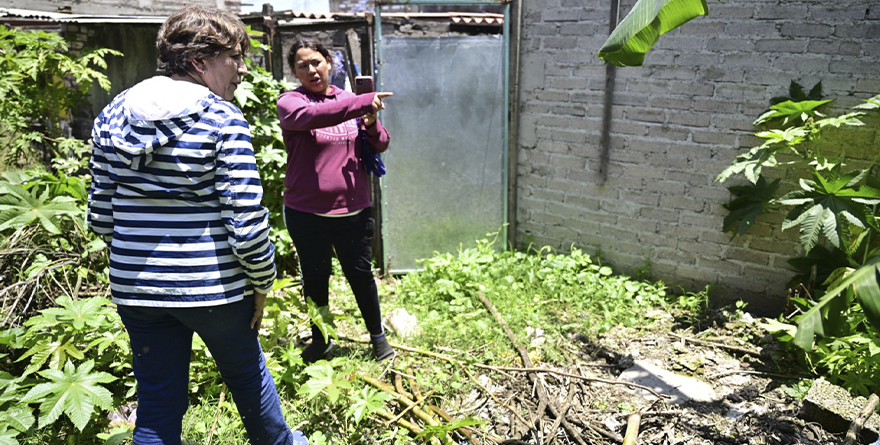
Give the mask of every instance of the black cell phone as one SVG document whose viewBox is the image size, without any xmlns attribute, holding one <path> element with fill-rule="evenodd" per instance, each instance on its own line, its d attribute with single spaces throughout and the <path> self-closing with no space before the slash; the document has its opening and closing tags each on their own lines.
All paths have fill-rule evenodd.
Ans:
<svg viewBox="0 0 880 445">
<path fill-rule="evenodd" d="M 374 82 L 372 76 L 356 76 L 355 81 L 355 88 L 354 86 L 355 93 L 359 95 L 365 93 L 374 92 Z"/>
</svg>

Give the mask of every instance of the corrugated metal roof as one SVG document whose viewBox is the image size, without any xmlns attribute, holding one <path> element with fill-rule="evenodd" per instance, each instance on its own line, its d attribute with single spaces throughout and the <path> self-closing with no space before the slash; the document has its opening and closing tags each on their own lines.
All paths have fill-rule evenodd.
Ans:
<svg viewBox="0 0 880 445">
<path fill-rule="evenodd" d="M 503 19 L 503 15 L 499 15 L 499 17 L 483 16 L 455 16 L 451 18 L 454 23 L 473 24 L 482 25 L 480 24 L 498 25 L 502 25 L 504 20 Z"/>
<path fill-rule="evenodd" d="M 332 20 L 339 16 L 353 16 L 354 14 L 324 13 L 285 11 L 275 12 L 272 18 L 287 20 L 301 19 L 322 20 Z"/>
<path fill-rule="evenodd" d="M 0 18 L 12 18 L 36 21 L 78 23 L 133 23 L 162 24 L 168 16 L 131 15 L 104 15 L 74 14 L 10 8 L 0 8 Z M 422 13 L 400 12 L 382 13 L 383 17 L 392 18 L 435 19 L 448 20 L 456 24 L 475 25 L 502 25 L 504 14 L 459 12 L 438 12 Z M 362 19 L 367 16 L 363 13 L 319 13 L 300 11 L 280 11 L 273 14 L 274 19 L 291 23 L 305 23 L 328 22 L 343 19 Z M 242 18 L 262 17 L 261 13 L 241 14 Z"/>
<path fill-rule="evenodd" d="M 37 21 L 81 23 L 143 23 L 160 24 L 164 22 L 167 16 L 130 15 L 98 15 L 76 14 L 30 10 L 10 8 L 0 8 L 0 18 L 8 18 L 27 19 Z"/>
<path fill-rule="evenodd" d="M 408 12 L 390 12 L 388 13 L 382 13 L 382 17 L 394 17 L 424 19 L 447 19 L 455 23 L 468 24 L 503 24 L 504 14 L 472 12 L 422 12 L 418 13 Z"/>
<path fill-rule="evenodd" d="M 471 12 L 389 12 L 380 14 L 387 18 L 404 18 L 449 20 L 456 24 L 499 25 L 503 23 L 504 14 Z M 349 19 L 366 18 L 366 13 L 318 13 L 303 11 L 292 11 L 274 11 L 272 18 L 279 20 L 296 22 L 298 20 L 320 20 L 329 21 L 341 19 Z M 242 14 L 243 18 L 263 17 L 261 13 Z"/>
</svg>

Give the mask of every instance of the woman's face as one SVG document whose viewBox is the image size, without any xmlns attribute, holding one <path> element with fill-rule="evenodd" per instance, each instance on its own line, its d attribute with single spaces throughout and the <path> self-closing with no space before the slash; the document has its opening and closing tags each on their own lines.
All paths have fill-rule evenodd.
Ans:
<svg viewBox="0 0 880 445">
<path fill-rule="evenodd" d="M 295 55 L 294 67 L 295 75 L 305 88 L 311 92 L 319 94 L 328 94 L 330 91 L 329 75 L 330 77 L 331 63 L 320 52 L 307 48 L 300 48 Z"/>
<path fill-rule="evenodd" d="M 239 44 L 234 49 L 221 51 L 216 57 L 202 59 L 204 66 L 204 71 L 202 77 L 204 84 L 213 93 L 229 101 L 234 98 L 234 93 L 243 76 L 247 71 Z"/>
</svg>

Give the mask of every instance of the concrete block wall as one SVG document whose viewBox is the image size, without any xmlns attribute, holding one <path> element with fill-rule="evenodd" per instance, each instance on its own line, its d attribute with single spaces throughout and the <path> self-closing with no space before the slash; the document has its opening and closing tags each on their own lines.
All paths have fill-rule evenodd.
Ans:
<svg viewBox="0 0 880 445">
<path fill-rule="evenodd" d="M 826 98 L 833 98 L 836 109 L 848 108 L 880 92 L 880 0 L 724 0 L 708 0 L 709 13 L 663 36 L 641 66 L 616 69 L 607 179 L 599 177 L 600 145 L 606 68 L 596 54 L 608 35 L 609 2 L 594 0 L 545 0 L 523 3 L 516 180 L 516 241 L 567 251 L 574 246 L 600 255 L 619 272 L 630 273 L 650 263 L 652 275 L 676 289 L 699 290 L 711 284 L 718 300 L 745 299 L 756 311 L 775 312 L 784 305 L 787 282 L 795 275 L 786 260 L 803 253 L 795 229 L 781 231 L 782 214 L 764 216 L 748 235 L 731 240 L 721 227 L 727 212 L 720 204 L 730 199 L 727 187 L 737 182 L 717 183 L 714 178 L 741 153 L 758 143 L 752 121 L 767 109 L 769 98 L 786 95 L 792 79 L 808 88 L 821 80 Z M 880 135 L 875 124 L 859 136 L 861 147 L 855 150 L 870 157 L 880 149 Z M 620 19 L 630 10 L 635 0 L 621 1 Z"/>
</svg>

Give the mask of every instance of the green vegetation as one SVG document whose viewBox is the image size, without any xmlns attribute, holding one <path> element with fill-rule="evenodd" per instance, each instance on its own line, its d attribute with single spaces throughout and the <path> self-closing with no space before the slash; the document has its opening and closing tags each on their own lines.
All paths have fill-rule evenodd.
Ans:
<svg viewBox="0 0 880 445">
<path fill-rule="evenodd" d="M 300 426 L 316 444 L 356 443 L 368 437 L 393 443 L 411 443 L 416 436 L 448 443 L 466 429 L 479 429 L 483 421 L 465 416 L 446 419 L 436 413 L 453 413 L 465 394 L 478 388 L 475 365 L 522 366 L 501 329 L 479 298 L 489 298 L 536 362 L 565 363 L 571 342 L 561 340 L 575 335 L 595 338 L 614 328 L 642 329 L 665 317 L 660 309 L 677 310 L 703 307 L 707 296 L 701 293 L 669 298 L 662 283 L 644 282 L 613 274 L 611 270 L 578 250 L 564 256 L 544 250 L 528 252 L 496 252 L 489 240 L 480 240 L 475 247 L 461 250 L 457 255 L 441 254 L 424 261 L 425 271 L 382 284 L 386 313 L 402 307 L 415 315 L 421 328 L 408 338 L 391 337 L 407 348 L 393 364 L 391 372 L 412 377 L 404 386 L 389 384 L 381 376 L 389 371 L 371 359 L 367 347 L 356 339 L 362 332 L 358 310 L 336 263 L 333 285 L 335 313 L 300 302 L 299 289 L 288 280 L 280 280 L 268 302 L 262 340 L 268 364 L 279 387 L 289 423 Z M 107 420 L 107 412 L 135 402 L 127 335 L 108 301 L 100 297 L 72 299 L 58 297 L 58 307 L 43 309 L 22 326 L 0 331 L 0 348 L 6 359 L 0 366 L 0 430 L 17 443 L 126 443 L 132 424 Z M 235 409 L 202 341 L 195 339 L 192 365 L 192 406 L 185 420 L 185 437 L 195 443 L 246 444 Z M 305 367 L 299 356 L 302 345 L 294 340 L 310 324 L 310 316 L 341 342 L 343 351 L 332 359 Z M 381 424 L 395 418 L 400 407 L 414 404 L 420 387 L 433 389 L 428 399 L 439 411 L 413 409 L 422 424 L 399 422 L 400 428 L 381 428 Z"/>
<path fill-rule="evenodd" d="M 664 308 L 667 300 L 665 284 L 644 282 L 613 274 L 611 269 L 578 249 L 564 255 L 552 253 L 546 248 L 538 252 L 494 251 L 491 241 L 483 240 L 477 243 L 477 247 L 460 251 L 458 255 L 440 254 L 423 262 L 424 271 L 406 276 L 399 285 L 399 303 L 431 329 L 422 332 L 412 340 L 423 346 L 435 345 L 465 350 L 473 343 L 486 345 L 480 352 L 485 360 L 511 359 L 509 344 L 497 342 L 504 336 L 486 312 L 477 295 L 482 293 L 498 306 L 527 309 L 512 311 L 506 320 L 513 330 L 521 335 L 520 341 L 528 345 L 527 328 L 543 330 L 548 338 L 563 338 L 572 333 L 595 335 L 604 333 L 616 326 L 637 328 L 651 322 L 650 309 Z M 535 351 L 542 359 L 556 362 L 564 361 L 558 344 L 546 344 Z M 467 337 L 460 335 L 464 331 L 470 332 Z"/>
<path fill-rule="evenodd" d="M 723 228 L 736 236 L 745 234 L 762 214 L 787 208 L 788 212 L 781 226 L 783 230 L 798 228 L 805 257 L 791 259 L 790 263 L 801 272 L 792 283 L 797 295 L 790 301 L 799 308 L 799 313 L 789 320 L 782 319 L 767 326 L 783 342 L 799 347 L 805 366 L 828 374 L 829 380 L 866 396 L 880 383 L 877 365 L 880 361 L 880 283 L 877 273 L 880 262 L 880 225 L 877 220 L 880 201 L 880 179 L 872 171 L 879 155 L 869 152 L 874 157 L 862 168 L 850 169 L 844 159 L 847 149 L 853 149 L 845 136 L 864 125 L 863 118 L 875 118 L 880 105 L 880 95 L 867 100 L 853 111 L 839 116 L 827 117 L 818 110 L 830 101 L 821 99 L 821 84 L 817 84 L 808 94 L 797 83 L 792 82 L 789 100 L 778 99 L 754 124 L 764 128 L 755 135 L 764 140 L 762 144 L 737 157 L 735 163 L 723 171 L 716 180 L 722 182 L 736 175 L 743 175 L 750 183 L 729 188 L 734 199 L 724 206 L 730 211 Z M 783 194 L 780 190 L 781 168 L 797 176 L 797 187 Z"/>
<path fill-rule="evenodd" d="M 658 40 L 660 36 L 683 25 L 694 18 L 708 14 L 708 6 L 706 0 L 638 0 L 626 17 L 616 27 L 598 52 L 598 57 L 606 62 L 618 66 L 641 66 L 646 55 Z"/>
<path fill-rule="evenodd" d="M 68 45 L 58 34 L 39 31 L 28 32 L 0 26 L 0 70 L 3 74 L 0 81 L 0 165 L 16 166 L 29 165 L 42 160 L 70 156 L 66 144 L 76 144 L 63 136 L 61 121 L 70 117 L 72 111 L 84 104 L 89 88 L 95 83 L 106 91 L 111 85 L 105 75 L 91 66 L 106 68 L 105 57 L 122 54 L 117 51 L 108 49 L 85 50 L 76 55 L 68 53 Z"/>
<path fill-rule="evenodd" d="M 487 238 L 454 254 L 438 254 L 422 262 L 423 271 L 379 283 L 386 315 L 403 308 L 417 319 L 419 328 L 409 335 L 391 334 L 400 356 L 390 363 L 372 361 L 357 306 L 336 264 L 330 295 L 334 311 L 301 302 L 299 286 L 289 277 L 296 266 L 280 216 L 285 154 L 273 105 L 284 85 L 249 61 L 249 74 L 235 96 L 248 118 L 266 192 L 281 269 L 288 275 L 278 281 L 267 303 L 261 340 L 290 425 L 307 433 L 313 445 L 423 442 L 450 444 L 469 434 L 490 435 L 482 419 L 459 410 L 469 393 L 483 389 L 480 378 L 507 367 L 522 367 L 524 363 L 576 364 L 575 348 L 621 331 L 634 335 L 674 321 L 691 327 L 702 323 L 708 310 L 708 290 L 669 295 L 663 283 L 616 275 L 609 266 L 577 249 L 564 255 L 547 248 L 499 252 Z M 59 63 L 37 66 L 31 79 L 76 79 L 81 87 L 54 97 L 52 104 L 14 105 L 12 97 L 27 97 L 29 81 L 4 92 L 2 107 L 19 107 L 22 113 L 0 114 L 0 128 L 27 135 L 6 162 L 39 161 L 45 147 L 52 147 L 53 162 L 3 174 L 0 183 L 0 272 L 2 300 L 0 332 L 0 445 L 123 444 L 131 442 L 130 413 L 136 401 L 127 334 L 106 295 L 108 260 L 104 243 L 86 230 L 89 146 L 85 141 L 57 138 L 55 116 L 63 117 L 92 80 L 104 87 L 101 75 L 86 66 L 112 53 L 100 50 L 73 59 L 57 35 L 27 34 L 0 28 L 8 34 L 0 43 L 16 42 L 3 62 L 13 77 L 36 62 L 9 62 L 43 47 Z M 877 259 L 875 179 L 863 171 L 843 173 L 843 163 L 819 154 L 818 137 L 830 128 L 857 126 L 861 115 L 880 106 L 876 97 L 858 112 L 827 119 L 814 111 L 823 103 L 806 93 L 801 101 L 780 101 L 758 123 L 783 123 L 758 135 L 769 142 L 743 155 L 720 179 L 743 173 L 753 185 L 735 188 L 727 229 L 741 235 L 761 212 L 787 205 L 795 207 L 786 224 L 800 227 L 810 254 L 825 248 L 841 261 L 819 276 L 838 290 L 793 299 L 805 312 L 796 319 L 769 321 L 767 326 L 787 345 L 820 333 L 813 347 L 799 350 L 806 365 L 861 393 L 877 385 L 880 344 L 870 326 Z M 247 443 L 240 419 L 205 345 L 196 337 L 191 365 L 191 406 L 183 422 L 188 444 L 242 445 Z M 313 321 L 343 346 L 331 359 L 308 366 L 302 364 L 300 335 Z M 813 169 L 800 190 L 779 198 L 763 173 L 784 163 L 800 163 Z M 627 401 L 596 400 L 594 406 L 628 413 L 637 408 Z M 792 162 L 778 160 L 786 150 L 798 154 Z M 802 395 L 805 385 L 792 385 L 789 392 Z M 806 269 L 826 264 L 806 259 Z M 523 348 L 527 356 L 518 355 L 511 342 Z M 650 276 L 649 261 L 638 276 Z M 48 90 L 65 85 L 38 83 Z M 25 109 L 42 110 L 23 118 Z M 513 334 L 508 338 L 498 316 Z M 740 304 L 731 316 L 742 316 Z"/>
<path fill-rule="evenodd" d="M 277 263 L 282 270 L 293 275 L 297 271 L 296 258 L 292 248 L 292 244 L 283 221 L 283 196 L 287 154 L 282 137 L 279 119 L 276 110 L 276 103 L 281 93 L 292 88 L 291 84 L 283 80 L 276 80 L 260 65 L 249 58 L 245 60 L 248 71 L 235 91 L 235 101 L 247 118 L 250 127 L 252 143 L 259 168 L 264 192 L 263 203 L 270 211 L 270 238 L 276 247 Z M 253 51 L 266 51 L 269 47 L 252 38 L 251 45 Z"/>
</svg>

